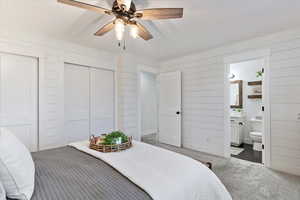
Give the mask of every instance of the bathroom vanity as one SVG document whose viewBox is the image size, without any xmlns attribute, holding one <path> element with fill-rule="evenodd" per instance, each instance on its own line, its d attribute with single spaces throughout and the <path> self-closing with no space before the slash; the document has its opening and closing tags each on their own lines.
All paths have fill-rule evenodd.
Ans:
<svg viewBox="0 0 300 200">
<path fill-rule="evenodd" d="M 230 118 L 231 124 L 231 145 L 236 146 L 240 146 L 243 142 L 243 131 L 245 119 L 242 115 L 238 116 L 234 114 L 232 114 Z"/>
</svg>

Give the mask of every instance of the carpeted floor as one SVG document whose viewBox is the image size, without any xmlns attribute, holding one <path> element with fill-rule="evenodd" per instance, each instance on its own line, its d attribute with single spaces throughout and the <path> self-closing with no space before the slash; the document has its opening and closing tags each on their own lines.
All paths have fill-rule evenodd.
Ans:
<svg viewBox="0 0 300 200">
<path fill-rule="evenodd" d="M 197 160 L 213 162 L 213 170 L 223 183 L 231 194 L 234 200 L 300 200 L 300 177 L 277 172 L 264 167 L 262 165 L 234 158 L 229 159 L 229 160 L 215 156 L 187 149 L 175 147 L 159 143 L 152 136 L 148 137 L 144 137 L 142 141 L 189 156 Z"/>
</svg>

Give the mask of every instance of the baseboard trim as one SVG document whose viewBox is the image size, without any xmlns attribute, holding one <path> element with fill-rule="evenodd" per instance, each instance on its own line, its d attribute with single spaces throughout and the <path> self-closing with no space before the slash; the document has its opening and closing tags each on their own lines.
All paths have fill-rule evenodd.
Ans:
<svg viewBox="0 0 300 200">
<path fill-rule="evenodd" d="M 143 136 L 148 135 L 154 134 L 158 133 L 157 129 L 151 129 L 147 130 L 143 130 L 142 133 Z"/>
</svg>

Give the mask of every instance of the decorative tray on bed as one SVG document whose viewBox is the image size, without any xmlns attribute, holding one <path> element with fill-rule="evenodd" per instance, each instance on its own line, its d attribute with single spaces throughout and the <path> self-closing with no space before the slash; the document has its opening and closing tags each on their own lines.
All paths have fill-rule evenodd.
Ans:
<svg viewBox="0 0 300 200">
<path fill-rule="evenodd" d="M 113 152 L 117 152 L 122 151 L 128 149 L 132 147 L 132 137 L 129 137 L 124 134 L 124 133 L 117 131 L 118 132 L 113 132 L 109 134 L 104 134 L 98 137 L 92 136 L 90 140 L 90 149 L 105 153 Z"/>
</svg>

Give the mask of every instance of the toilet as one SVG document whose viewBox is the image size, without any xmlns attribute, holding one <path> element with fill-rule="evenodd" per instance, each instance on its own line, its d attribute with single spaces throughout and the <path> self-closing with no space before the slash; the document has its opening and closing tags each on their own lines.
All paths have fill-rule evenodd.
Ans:
<svg viewBox="0 0 300 200">
<path fill-rule="evenodd" d="M 253 143 L 253 150 L 258 151 L 262 151 L 262 121 L 261 117 L 257 117 L 250 120 L 252 128 L 252 129 L 249 134 L 250 137 Z"/>
</svg>

